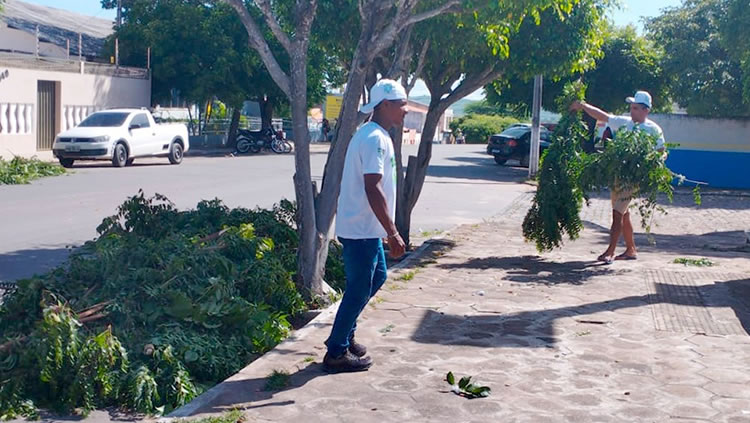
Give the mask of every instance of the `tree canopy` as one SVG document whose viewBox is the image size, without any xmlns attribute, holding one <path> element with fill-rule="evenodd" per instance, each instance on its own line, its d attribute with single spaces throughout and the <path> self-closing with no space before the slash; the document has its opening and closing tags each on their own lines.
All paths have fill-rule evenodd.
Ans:
<svg viewBox="0 0 750 423">
<path fill-rule="evenodd" d="M 119 38 L 121 64 L 146 67 L 147 47 L 151 47 L 153 94 L 154 100 L 165 100 L 172 96 L 173 90 L 178 90 L 180 98 L 190 101 L 202 101 L 215 97 L 233 106 L 241 105 L 244 100 L 272 99 L 276 103 L 284 102 L 286 98 L 273 81 L 257 53 L 248 47 L 248 36 L 239 18 L 229 5 L 218 1 L 184 0 L 123 0 L 123 25 L 109 38 L 108 47 L 113 52 L 115 38 Z M 326 55 L 314 55 L 309 68 L 311 82 L 308 86 L 311 101 L 318 102 L 325 96 Z M 289 59 L 278 43 L 269 43 L 282 62 L 288 63 Z M 102 0 L 102 7 L 107 8 L 116 8 L 116 0 Z"/>
<path fill-rule="evenodd" d="M 747 56 L 747 38 L 742 38 L 742 32 L 747 31 L 748 19 L 747 2 L 728 0 L 686 0 L 681 6 L 666 9 L 659 17 L 648 20 L 646 27 L 650 38 L 665 51 L 663 70 L 671 79 L 671 96 L 691 114 L 713 117 L 729 117 L 750 116 L 750 99 L 743 97 L 743 80 L 747 82 L 747 61 L 743 63 L 742 58 Z"/>
<path fill-rule="evenodd" d="M 654 108 L 658 111 L 668 110 L 670 106 L 668 90 L 670 80 L 665 75 L 661 65 L 662 51 L 646 38 L 638 35 L 632 26 L 626 27 L 608 27 L 605 32 L 595 66 L 583 72 L 577 71 L 568 74 L 560 73 L 545 78 L 542 103 L 551 107 L 554 101 L 561 93 L 566 83 L 581 78 L 587 85 L 587 101 L 613 113 L 625 112 L 626 106 L 623 100 L 637 90 L 642 89 L 649 91 L 654 99 Z M 533 81 L 527 76 L 519 75 L 512 78 L 499 80 L 490 86 L 486 87 L 487 99 L 490 104 L 503 105 L 506 109 L 526 111 L 531 103 Z"/>
</svg>

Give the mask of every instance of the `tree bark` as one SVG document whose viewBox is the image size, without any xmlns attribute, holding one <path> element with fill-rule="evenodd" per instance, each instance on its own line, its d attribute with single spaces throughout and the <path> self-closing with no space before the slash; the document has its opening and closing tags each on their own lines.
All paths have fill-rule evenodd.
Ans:
<svg viewBox="0 0 750 423">
<path fill-rule="evenodd" d="M 432 141 L 438 126 L 441 117 L 450 106 L 471 93 L 501 76 L 502 72 L 493 65 L 474 75 L 463 75 L 463 80 L 447 97 L 442 98 L 454 81 L 458 81 L 461 75 L 451 79 L 447 79 L 442 76 L 434 81 L 427 80 L 426 84 L 431 94 L 431 100 L 422 131 L 418 154 L 418 156 L 409 156 L 405 178 L 403 182 L 404 187 L 397 201 L 397 218 L 396 225 L 403 240 L 408 246 L 411 226 L 411 214 L 420 196 L 424 183 L 432 152 Z"/>
<path fill-rule="evenodd" d="M 410 241 L 410 232 L 411 214 L 421 193 L 432 153 L 433 138 L 441 117 L 450 104 L 439 101 L 431 101 L 422 131 L 419 147 L 418 156 L 410 156 L 406 173 L 398 199 L 396 212 L 397 218 L 396 225 L 403 240 L 408 245 Z"/>
<path fill-rule="evenodd" d="M 262 129 L 272 127 L 272 123 L 274 107 L 274 102 L 272 98 L 266 97 L 260 100 L 259 103 L 260 108 Z"/>
<path fill-rule="evenodd" d="M 232 115 L 230 124 L 227 136 L 227 146 L 233 148 L 236 146 L 237 135 L 241 113 L 241 107 L 233 107 Z"/>
</svg>

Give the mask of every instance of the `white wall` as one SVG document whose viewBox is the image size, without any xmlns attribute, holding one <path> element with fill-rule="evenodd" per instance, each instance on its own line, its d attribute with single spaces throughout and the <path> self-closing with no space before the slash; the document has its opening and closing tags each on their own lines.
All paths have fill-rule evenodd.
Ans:
<svg viewBox="0 0 750 423">
<path fill-rule="evenodd" d="M 25 156 L 39 155 L 48 158 L 52 155 L 40 155 L 36 148 L 36 119 L 37 81 L 41 80 L 58 82 L 56 119 L 57 133 L 78 123 L 89 114 L 96 110 L 117 107 L 146 107 L 150 105 L 151 93 L 151 79 L 134 79 L 100 75 L 18 68 L 7 68 L 0 64 L 0 73 L 8 70 L 9 76 L 0 82 L 0 149 L 0 156 L 18 155 Z M 19 119 L 24 123 L 19 126 Z"/>
<path fill-rule="evenodd" d="M 664 132 L 666 142 L 679 144 L 678 149 L 712 151 L 741 152 L 750 152 L 750 119 L 727 119 L 703 118 L 686 115 L 666 114 L 653 114 L 648 117 L 661 126 Z"/>
</svg>

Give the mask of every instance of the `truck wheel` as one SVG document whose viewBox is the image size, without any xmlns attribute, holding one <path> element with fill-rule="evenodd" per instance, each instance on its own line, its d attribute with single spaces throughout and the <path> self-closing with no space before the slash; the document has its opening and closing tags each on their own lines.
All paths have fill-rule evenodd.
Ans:
<svg viewBox="0 0 750 423">
<path fill-rule="evenodd" d="M 499 156 L 494 156 L 494 158 L 495 162 L 499 165 L 504 165 L 507 161 L 508 160 Z"/>
<path fill-rule="evenodd" d="M 126 166 L 128 159 L 128 153 L 126 148 L 124 144 L 118 143 L 115 147 L 113 156 L 112 161 L 114 167 L 122 167 Z"/>
<path fill-rule="evenodd" d="M 62 167 L 63 166 L 65 168 L 72 168 L 75 160 L 70 158 L 60 158 L 59 161 Z"/>
<path fill-rule="evenodd" d="M 169 156 L 169 160 L 171 164 L 181 164 L 183 157 L 183 149 L 181 144 L 177 142 L 173 142 L 170 151 Z"/>
</svg>

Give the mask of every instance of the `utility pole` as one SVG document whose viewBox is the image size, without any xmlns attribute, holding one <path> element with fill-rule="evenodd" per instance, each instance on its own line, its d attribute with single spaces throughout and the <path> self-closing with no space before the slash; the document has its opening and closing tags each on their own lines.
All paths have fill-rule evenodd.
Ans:
<svg viewBox="0 0 750 423">
<path fill-rule="evenodd" d="M 536 75 L 534 79 L 532 114 L 532 126 L 530 148 L 529 177 L 532 178 L 536 176 L 539 170 L 540 153 L 540 116 L 542 97 L 542 75 Z"/>
<path fill-rule="evenodd" d="M 121 0 L 118 0 L 117 3 L 117 28 L 120 29 L 122 22 L 122 7 Z"/>
</svg>

